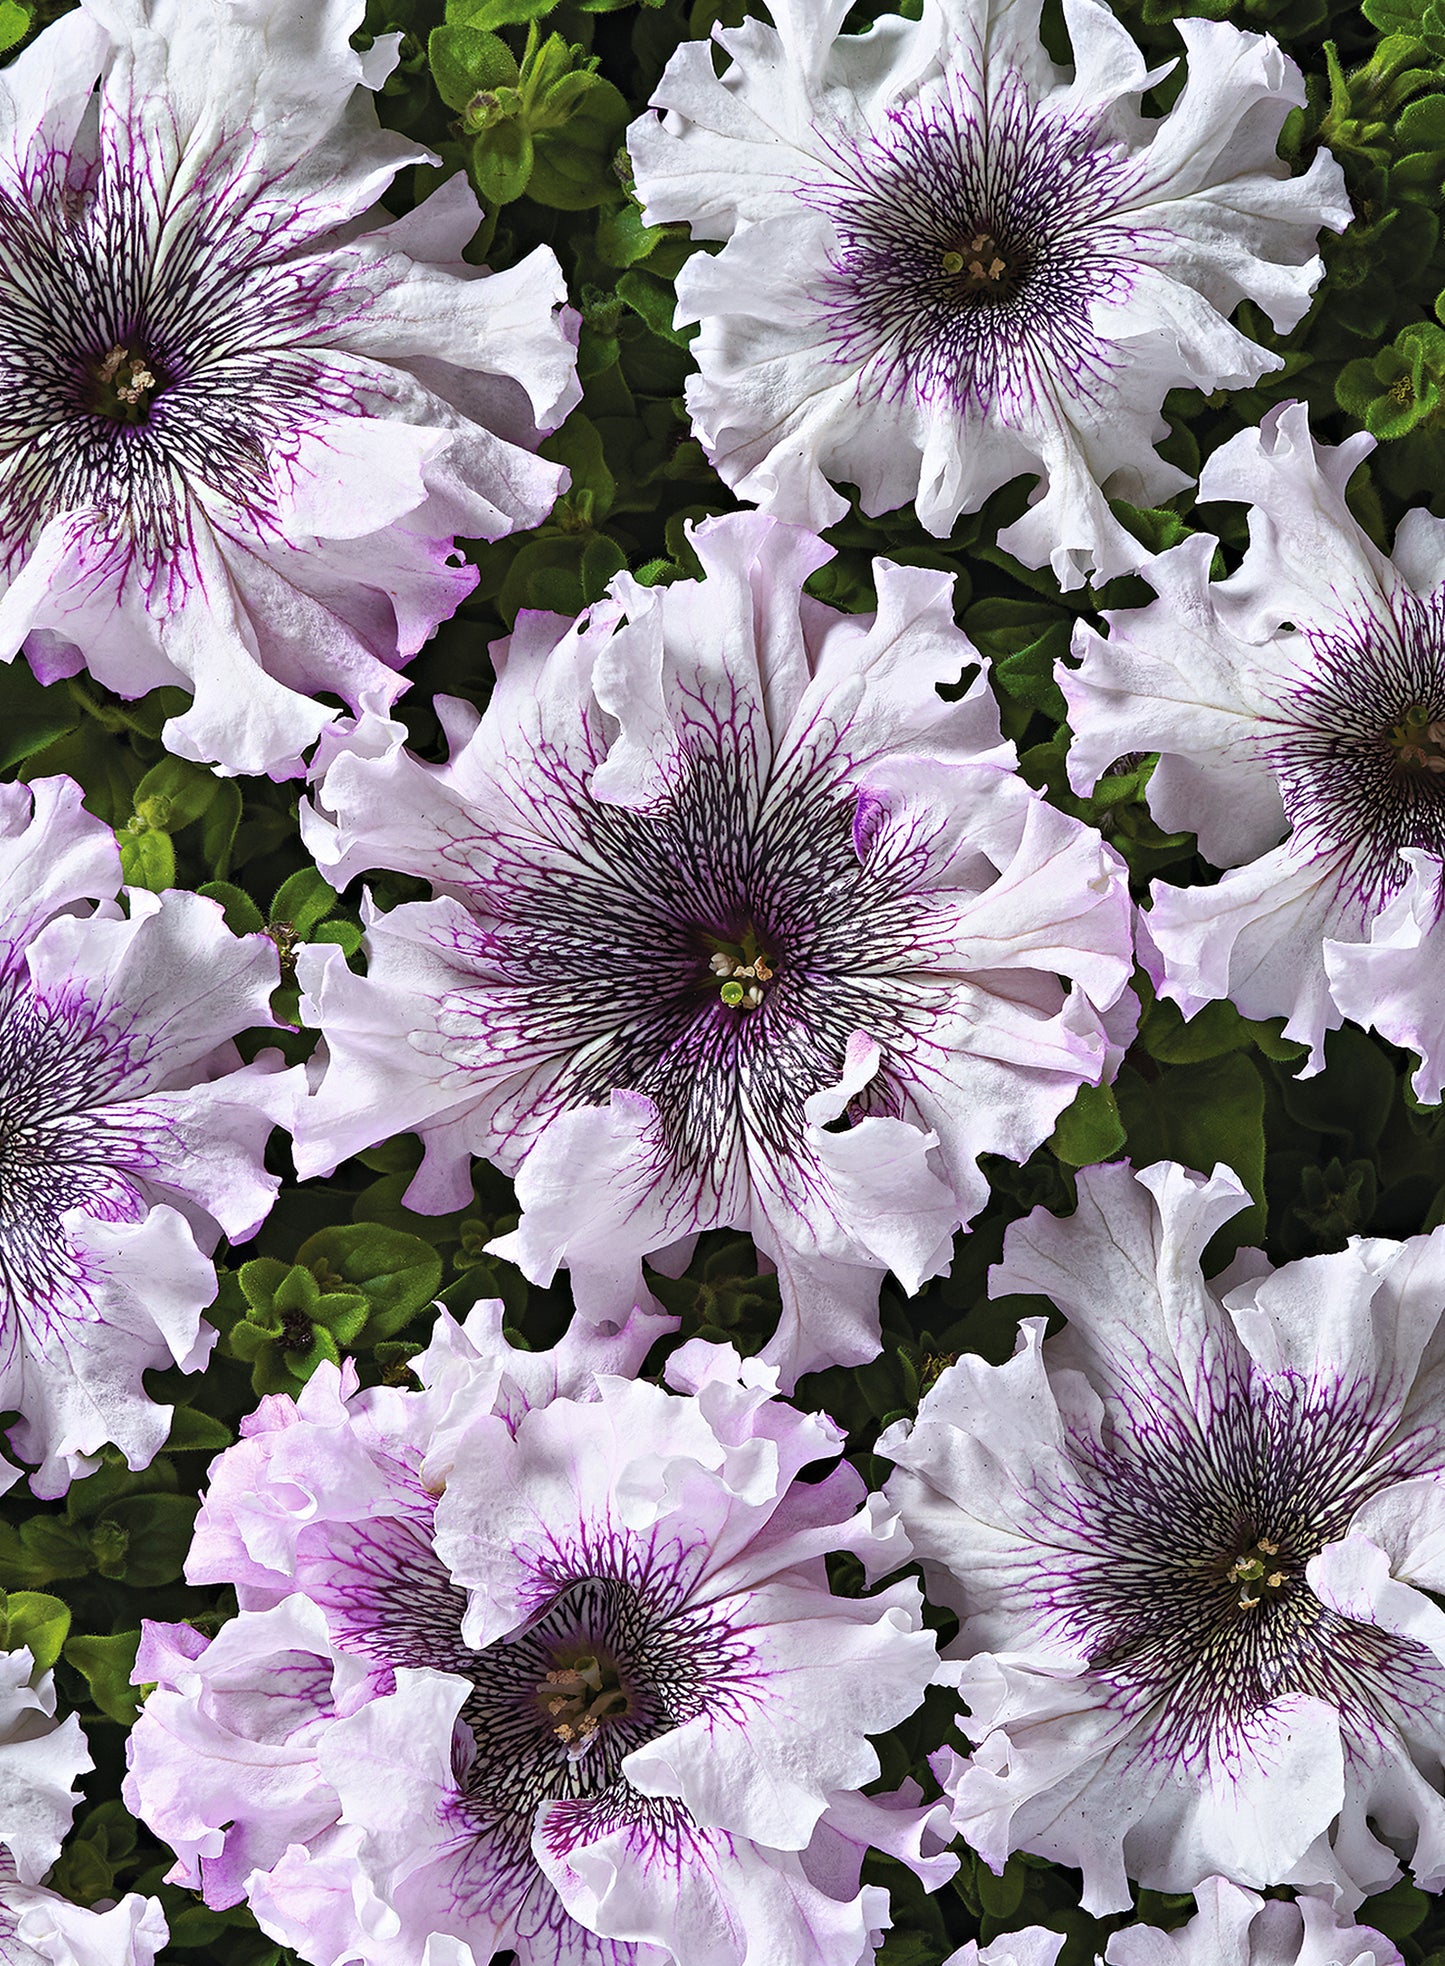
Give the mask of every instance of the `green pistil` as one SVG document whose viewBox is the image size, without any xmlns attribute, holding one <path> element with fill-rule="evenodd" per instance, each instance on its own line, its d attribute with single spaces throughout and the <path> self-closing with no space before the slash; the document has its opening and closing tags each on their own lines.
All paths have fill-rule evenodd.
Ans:
<svg viewBox="0 0 1445 1966">
<path fill-rule="evenodd" d="M 1260 1538 L 1237 1556 L 1226 1573 L 1226 1580 L 1239 1586 L 1238 1606 L 1242 1610 L 1255 1609 L 1267 1597 L 1283 1589 L 1287 1581 L 1287 1575 L 1280 1562 L 1280 1544 Z"/>
<path fill-rule="evenodd" d="M 161 378 L 147 352 L 139 344 L 127 342 L 113 346 L 93 367 L 93 411 L 113 421 L 137 425 L 147 419 L 152 397 L 162 385 Z"/>
<path fill-rule="evenodd" d="M 1016 286 L 1015 270 L 995 237 L 988 231 L 981 229 L 960 237 L 955 244 L 943 252 L 940 259 L 940 269 L 944 276 L 957 282 L 967 294 L 1003 298 Z"/>
<path fill-rule="evenodd" d="M 562 1655 L 536 1688 L 537 1699 L 557 1736 L 570 1747 L 587 1741 L 604 1721 L 625 1715 L 631 1706 L 615 1662 L 592 1652 Z"/>
<path fill-rule="evenodd" d="M 703 937 L 713 950 L 708 963 L 709 972 L 721 985 L 720 994 L 722 1002 L 732 1008 L 751 1010 L 761 1006 L 766 988 L 776 974 L 774 960 L 761 949 L 754 929 L 750 923 L 738 942 L 729 942 L 711 935 Z"/>
<path fill-rule="evenodd" d="M 1388 741 L 1396 753 L 1400 766 L 1406 770 L 1436 775 L 1445 774 L 1445 719 L 1437 716 L 1424 706 L 1417 704 L 1388 732 Z"/>
</svg>

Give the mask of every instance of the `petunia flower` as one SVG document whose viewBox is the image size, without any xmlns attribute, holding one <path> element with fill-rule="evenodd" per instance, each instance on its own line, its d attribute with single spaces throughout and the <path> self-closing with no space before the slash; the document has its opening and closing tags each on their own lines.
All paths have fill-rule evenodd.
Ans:
<svg viewBox="0 0 1445 1966">
<path fill-rule="evenodd" d="M 856 485 L 870 515 L 913 501 L 921 524 L 939 537 L 1020 473 L 1038 476 L 1032 508 L 998 540 L 1031 567 L 1049 563 L 1065 587 L 1136 565 L 1141 549 L 1108 510 L 1110 496 L 1152 506 L 1190 481 L 1156 452 L 1169 389 L 1239 387 L 1282 365 L 1228 319 L 1247 296 L 1283 331 L 1298 322 L 1322 273 L 1315 237 L 1350 221 L 1340 168 L 1324 153 L 1293 180 L 1275 150 L 1284 117 L 1305 98 L 1301 74 L 1273 40 L 1215 20 L 1178 20 L 1189 69 L 1182 93 L 1161 121 L 1140 116 L 1139 95 L 1160 79 L 1102 0 L 1073 0 L 1064 8 L 1075 66 L 1058 68 L 1039 42 L 1040 0 L 929 0 L 916 20 L 885 13 L 866 34 L 840 33 L 848 0 L 780 0 L 770 27 L 754 20 L 713 34 L 731 59 L 719 78 L 709 43 L 683 43 L 653 95 L 666 117 L 642 117 L 628 139 L 647 219 L 688 222 L 696 238 L 727 241 L 718 255 L 694 254 L 677 280 L 679 322 L 700 321 L 687 397 L 696 431 L 725 482 L 778 517 L 825 528 L 848 510 L 832 480 Z"/>
<path fill-rule="evenodd" d="M 1404 516 L 1390 560 L 1367 536 L 1346 504 L 1346 483 L 1374 440 L 1362 433 L 1333 448 L 1313 440 L 1303 404 L 1274 410 L 1212 454 L 1201 475 L 1200 498 L 1250 504 L 1250 546 L 1233 576 L 1211 580 L 1212 536 L 1197 533 L 1143 568 L 1159 597 L 1143 608 L 1108 614 L 1108 639 L 1081 623 L 1074 639 L 1083 667 L 1059 675 L 1073 727 L 1070 776 L 1083 789 L 1120 753 L 1159 750 L 1146 797 L 1162 826 L 1196 831 L 1203 855 L 1227 872 L 1217 885 L 1179 888 L 1157 881 L 1140 948 L 1161 992 L 1189 1014 L 1226 996 L 1249 1018 L 1286 1017 L 1285 1035 L 1311 1046 L 1310 1071 L 1322 1065 L 1324 1034 L 1350 1016 L 1421 1055 L 1414 1086 L 1423 1099 L 1438 1100 L 1445 1077 L 1445 996 L 1438 986 L 1445 945 L 1439 914 L 1445 869 L 1445 523 L 1419 508 Z"/>
<path fill-rule="evenodd" d="M 79 1721 L 73 1714 L 58 1722 L 52 1672 L 39 1672 L 28 1648 L 0 1651 L 0 1957 L 7 1966 L 151 1966 L 168 1932 L 158 1900 L 130 1894 L 103 1912 L 67 1902 L 40 1882 L 58 1857 L 78 1796 L 73 1781 L 94 1766 Z"/>
<path fill-rule="evenodd" d="M 938 1663 L 911 1580 L 854 1598 L 830 1594 L 825 1554 L 851 1550 L 874 1576 L 908 1560 L 894 1516 L 846 1464 L 801 1483 L 802 1468 L 837 1456 L 841 1430 L 776 1399 L 776 1372 L 695 1340 L 669 1361 L 670 1391 L 635 1377 L 659 1322 L 637 1313 L 608 1337 L 577 1321 L 552 1354 L 512 1351 L 493 1302 L 458 1327 L 444 1313 L 417 1370 L 423 1389 L 358 1391 L 354 1372 L 323 1365 L 297 1402 L 271 1397 L 214 1467 L 186 1574 L 195 1582 L 235 1580 L 241 1613 L 209 1642 L 188 1626 L 147 1625 L 135 1670 L 156 1683 L 131 1737 L 127 1801 L 179 1852 L 173 1876 L 221 1907 L 246 1897 L 264 1930 L 317 1966 L 482 1966 L 508 1948 L 526 1966 L 739 1966 L 764 1954 L 778 1966 L 864 1966 L 888 1917 L 885 1893 L 858 1883 L 864 1850 L 883 1847 L 936 1885 L 956 1866 L 941 1850 L 942 1805 L 860 1792 L 880 1771 L 868 1738 L 914 1712 Z"/>
<path fill-rule="evenodd" d="M 172 751 L 233 770 L 287 774 L 336 711 L 314 700 L 317 692 L 389 702 L 406 686 L 398 670 L 468 593 L 477 575 L 453 550 L 456 533 L 491 540 L 545 516 L 564 474 L 532 453 L 576 399 L 574 331 L 560 315 L 562 276 L 549 248 L 490 278 L 461 260 L 480 213 L 460 177 L 398 221 L 376 205 L 397 170 L 429 154 L 379 128 L 369 97 L 396 58 L 394 37 L 360 57 L 349 46 L 363 0 L 85 0 L 35 39 L 0 76 L 0 656 L 25 651 L 42 680 L 82 668 L 127 698 L 166 684 L 193 692 L 193 706 L 163 733 Z"/>
<path fill-rule="evenodd" d="M 955 702 L 939 696 L 978 655 L 952 621 L 949 575 L 877 562 L 878 615 L 845 617 L 802 592 L 830 550 L 804 532 L 750 513 L 706 523 L 693 538 L 706 578 L 650 590 L 619 576 L 607 601 L 576 622 L 530 614 L 495 652 L 500 679 L 485 716 L 442 698 L 451 762 L 428 766 L 406 752 L 402 727 L 373 718 L 329 745 L 307 843 L 333 882 L 382 866 L 429 879 L 439 898 L 368 916 L 366 977 L 308 951 L 297 969 L 330 1058 L 318 1093 L 299 1117 L 298 1166 L 309 1176 L 399 1130 L 416 1129 L 427 1149 L 408 1204 L 443 1211 L 470 1195 L 470 1155 L 483 1154 L 515 1176 L 522 1224 L 495 1246 L 541 1283 L 565 1262 L 583 1314 L 616 1321 L 648 1296 L 641 1258 L 675 1273 L 702 1229 L 743 1227 L 778 1270 L 784 1318 L 766 1353 L 785 1376 L 876 1354 L 878 1283 L 889 1268 L 911 1289 L 949 1264 L 953 1232 L 986 1201 L 981 1152 L 1026 1159 L 1082 1085 L 1111 1074 L 1118 1060 L 1103 1019 L 1130 975 L 1130 921 L 1122 864 L 1094 833 L 1046 804 L 1018 778 L 983 676 Z"/>
<path fill-rule="evenodd" d="M 1268 1900 L 1216 1876 L 1195 1888 L 1199 1912 L 1184 1925 L 1168 1932 L 1143 1924 L 1129 1925 L 1111 1935 L 1103 1955 L 1104 1966 L 1274 1966 L 1402 1966 L 1397 1947 L 1379 1932 L 1343 1921 L 1323 1897 L 1302 1896 L 1292 1903 Z"/>
<path fill-rule="evenodd" d="M 1247 1202 L 1239 1181 L 1222 1167 L 1209 1180 L 1163 1162 L 1138 1174 L 1119 1164 L 1081 1173 L 1077 1214 L 1061 1220 L 1040 1209 L 1009 1230 L 991 1291 L 1047 1296 L 1069 1321 L 1047 1340 L 1044 1318 L 1026 1319 L 1014 1359 L 997 1368 L 969 1355 L 941 1373 L 912 1423 L 898 1422 L 878 1442 L 900 1469 L 888 1482 L 934 1595 L 962 1620 L 950 1666 L 965 1704 L 966 1758 L 945 1749 L 933 1764 L 951 1796 L 954 1826 L 995 1870 L 1019 1848 L 1082 1870 L 1084 1907 L 1099 1914 L 1129 1907 L 1129 1878 L 1155 1891 L 1192 1892 L 1214 1875 L 1257 1891 L 1283 1884 L 1328 1891 L 1346 1910 L 1395 1881 L 1405 1858 L 1426 1891 L 1445 1884 L 1445 1615 L 1431 1596 L 1445 1586 L 1445 1231 L 1399 1243 L 1372 1238 L 1271 1271 L 1258 1251 L 1245 1252 L 1229 1276 L 1207 1284 L 1199 1260 L 1214 1231 Z"/>
<path fill-rule="evenodd" d="M 30 1485 L 48 1498 L 94 1467 L 99 1446 L 114 1441 L 134 1469 L 146 1466 L 166 1438 L 172 1409 L 152 1403 L 143 1386 L 144 1371 L 171 1365 L 193 1372 L 204 1364 L 216 1334 L 199 1316 L 216 1294 L 209 1255 L 221 1232 L 243 1240 L 265 1219 L 279 1182 L 262 1166 L 266 1139 L 295 1103 L 300 1071 L 282 1073 L 274 1050 L 243 1068 L 231 1036 L 271 1022 L 268 999 L 280 976 L 277 950 L 267 936 L 232 936 L 216 903 L 191 893 L 129 891 L 127 917 L 116 903 L 122 877 L 114 834 L 82 808 L 79 786 L 59 777 L 0 787 L 0 1361 L 0 1409 L 21 1416 L 6 1436 L 22 1460 L 39 1463 Z"/>
</svg>

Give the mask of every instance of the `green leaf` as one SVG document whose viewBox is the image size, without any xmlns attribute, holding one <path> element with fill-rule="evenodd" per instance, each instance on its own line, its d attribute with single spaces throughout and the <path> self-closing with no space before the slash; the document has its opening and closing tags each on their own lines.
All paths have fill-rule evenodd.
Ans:
<svg viewBox="0 0 1445 1966">
<path fill-rule="evenodd" d="M 1126 1136 L 1111 1087 L 1083 1085 L 1060 1117 L 1047 1145 L 1058 1158 L 1073 1167 L 1082 1167 L 1109 1160 L 1124 1151 Z"/>
<path fill-rule="evenodd" d="M 93 1700 L 103 1714 L 127 1727 L 132 1725 L 139 1710 L 139 1692 L 131 1683 L 140 1636 L 139 1629 L 108 1635 L 75 1635 L 64 1646 L 64 1657 L 86 1680 Z"/>
<path fill-rule="evenodd" d="M 16 46 L 30 30 L 33 23 L 32 9 L 18 0 L 0 0 L 0 52 L 5 52 Z"/>
<path fill-rule="evenodd" d="M 63 680 L 44 687 L 36 678 L 25 660 L 16 659 L 0 672 L 0 770 L 5 770 L 35 755 L 64 734 L 75 729 L 82 714 Z M 0 0 L 0 24 L 4 18 L 3 8 L 10 0 Z M 3 49 L 3 26 L 0 26 L 0 49 Z"/>
<path fill-rule="evenodd" d="M 474 27 L 449 24 L 434 28 L 428 38 L 427 53 L 436 87 L 444 103 L 453 110 L 465 110 L 479 92 L 516 85 L 519 75 L 517 62 L 504 41 L 494 34 Z"/>
<path fill-rule="evenodd" d="M 541 454 L 553 462 L 565 465 L 570 473 L 569 498 L 584 489 L 592 494 L 591 517 L 599 522 L 611 507 L 616 493 L 616 481 L 607 463 L 601 437 L 596 427 L 581 410 L 574 410 L 564 423 L 541 447 Z"/>
<path fill-rule="evenodd" d="M 448 0 L 446 19 L 448 26 L 455 24 L 475 29 L 490 31 L 504 26 L 524 24 L 543 17 L 552 10 L 556 0 Z"/>
<path fill-rule="evenodd" d="M 637 313 L 655 335 L 686 349 L 697 331 L 695 324 L 681 329 L 672 326 L 678 298 L 673 287 L 640 268 L 633 268 L 621 274 L 617 282 L 616 291 L 633 311 Z"/>
<path fill-rule="evenodd" d="M 157 892 L 174 887 L 176 882 L 175 850 L 168 832 L 143 829 L 137 832 L 122 831 L 117 835 L 124 879 L 127 884 Z"/>
<path fill-rule="evenodd" d="M 1404 108 L 1395 126 L 1395 139 L 1402 152 L 1437 151 L 1445 146 L 1445 94 L 1436 93 L 1418 97 Z"/>
<path fill-rule="evenodd" d="M 230 1426 L 193 1406 L 178 1405 L 174 1408 L 171 1428 L 165 1446 L 165 1453 L 198 1451 L 217 1452 L 231 1446 L 235 1437 Z"/>
<path fill-rule="evenodd" d="M 534 163 L 534 148 L 531 134 L 519 120 L 509 120 L 497 124 L 476 138 L 473 145 L 469 169 L 472 182 L 479 198 L 486 205 L 507 205 L 528 191 Z"/>
<path fill-rule="evenodd" d="M 369 1222 L 329 1228 L 307 1239 L 296 1256 L 314 1272 L 322 1269 L 361 1290 L 371 1311 L 365 1327 L 367 1342 L 393 1337 L 420 1309 L 434 1301 L 442 1280 L 441 1258 L 431 1245 L 412 1235 Z"/>
<path fill-rule="evenodd" d="M 49 1671 L 60 1656 L 70 1624 L 71 1611 L 62 1600 L 40 1592 L 21 1590 L 8 1593 L 0 1591 L 0 1650 L 29 1649 L 38 1672 Z"/>
<path fill-rule="evenodd" d="M 136 787 L 133 801 L 135 814 L 155 829 L 175 833 L 200 818 L 214 801 L 221 787 L 232 782 L 220 779 L 206 768 L 177 757 L 167 757 L 145 773 Z"/>
<path fill-rule="evenodd" d="M 271 904 L 270 919 L 273 924 L 287 924 L 303 939 L 311 939 L 316 928 L 334 912 L 339 902 L 339 895 L 316 867 L 306 867 L 286 880 L 278 890 Z"/>
<path fill-rule="evenodd" d="M 964 615 L 965 632 L 991 663 L 996 685 L 1031 710 L 1038 709 L 1057 721 L 1063 721 L 1067 709 L 1056 679 L 1056 669 L 1069 649 L 1074 617 L 1043 602 L 990 596 L 971 605 Z"/>
<path fill-rule="evenodd" d="M 92 1531 L 92 1542 L 98 1551 L 98 1563 L 103 1575 L 122 1576 L 129 1588 L 146 1589 L 173 1582 L 181 1576 L 192 1533 L 199 1497 L 171 1494 L 146 1494 L 124 1497 L 110 1504 Z M 99 1557 L 102 1542 L 108 1554 Z"/>
<path fill-rule="evenodd" d="M 236 934 L 262 932 L 267 924 L 253 898 L 241 888 L 225 880 L 212 880 L 201 885 L 196 892 L 218 902 L 222 907 L 228 927 Z"/>
</svg>

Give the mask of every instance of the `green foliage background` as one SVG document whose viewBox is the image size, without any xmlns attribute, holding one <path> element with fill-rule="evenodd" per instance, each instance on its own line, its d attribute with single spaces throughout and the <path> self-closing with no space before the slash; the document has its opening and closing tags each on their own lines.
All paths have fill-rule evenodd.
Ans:
<svg viewBox="0 0 1445 1966">
<path fill-rule="evenodd" d="M 620 143 L 677 44 L 760 7 L 760 0 L 369 0 L 364 37 L 400 30 L 402 59 L 378 100 L 382 117 L 443 159 L 399 177 L 387 202 L 400 214 L 455 168 L 468 171 L 488 214 L 469 256 L 504 267 L 544 240 L 558 252 L 581 317 L 582 405 L 545 448 L 572 471 L 572 486 L 544 526 L 512 540 L 471 549 L 481 574 L 475 594 L 413 664 L 401 711 L 422 754 L 441 755 L 432 692 L 487 700 L 489 646 L 526 606 L 575 613 L 624 566 L 652 584 L 695 571 L 683 524 L 734 505 L 693 439 L 681 400 L 690 338 L 671 327 L 675 274 L 693 248 L 683 228 L 643 226 Z M 186 1586 L 181 1571 L 204 1469 L 261 1393 L 297 1390 L 322 1359 L 355 1358 L 364 1382 L 406 1383 L 437 1297 L 459 1315 L 481 1296 L 503 1298 L 514 1343 L 550 1345 L 570 1314 L 565 1287 L 536 1290 L 482 1246 L 516 1219 L 510 1185 L 479 1164 L 472 1206 L 441 1219 L 413 1216 L 400 1201 L 420 1150 L 405 1136 L 347 1163 L 331 1181 L 288 1182 L 255 1243 L 223 1252 L 216 1356 L 204 1375 L 152 1374 L 152 1394 L 177 1406 L 167 1451 L 134 1475 L 115 1454 L 59 1503 L 37 1503 L 21 1483 L 0 1502 L 0 1625 L 56 1668 L 63 1710 L 79 1711 L 97 1764 L 51 1884 L 87 1905 L 133 1888 L 160 1892 L 172 1926 L 166 1960 L 261 1966 L 286 1959 L 241 1908 L 221 1914 L 160 1881 L 169 1857 L 119 1801 L 137 1629 L 145 1616 L 216 1629 L 235 1609 L 228 1592 Z M 984 1295 L 1006 1224 L 1039 1203 L 1067 1210 L 1077 1167 L 1116 1155 L 1235 1167 L 1255 1201 L 1210 1251 L 1221 1266 L 1240 1242 L 1262 1241 L 1274 1261 L 1341 1247 L 1351 1233 L 1405 1236 L 1445 1222 L 1445 1115 L 1411 1099 L 1403 1054 L 1349 1027 L 1331 1037 L 1324 1075 L 1298 1080 L 1299 1048 L 1217 1004 L 1186 1025 L 1170 1005 L 1150 1005 L 1115 1088 L 1085 1092 L 1026 1166 L 991 1162 L 992 1199 L 943 1278 L 912 1299 L 884 1285 L 885 1354 L 869 1367 L 814 1374 L 797 1393 L 848 1426 L 850 1453 L 874 1482 L 887 1472 L 869 1453 L 882 1425 L 915 1408 L 921 1386 L 960 1350 L 1007 1357 L 1018 1315 L 1048 1306 Z M 1287 123 L 1280 149 L 1301 167 L 1323 142 L 1343 164 L 1358 220 L 1323 246 L 1328 275 L 1305 322 L 1282 338 L 1246 303 L 1240 324 L 1285 361 L 1252 391 L 1172 394 L 1165 454 L 1185 469 L 1278 400 L 1301 395 L 1327 441 L 1367 427 L 1382 443 L 1350 488 L 1357 516 L 1384 543 L 1409 502 L 1445 499 L 1445 259 L 1440 236 L 1445 157 L 1445 0 L 1113 0 L 1154 64 L 1178 54 L 1177 18 L 1202 14 L 1277 34 L 1308 76 L 1309 100 Z M 42 689 L 20 662 L 0 672 L 0 771 L 12 778 L 70 772 L 120 839 L 129 880 L 214 894 L 236 929 L 271 933 L 287 973 L 273 1006 L 282 1026 L 297 1013 L 291 959 L 305 940 L 359 947 L 356 893 L 334 894 L 301 849 L 294 786 L 221 778 L 165 755 L 157 735 L 177 692 L 124 704 L 83 677 Z M 960 622 L 989 655 L 1005 727 L 1033 784 L 1103 830 L 1139 883 L 1216 879 L 1188 836 L 1161 834 L 1141 802 L 1152 759 L 1114 770 L 1087 801 L 1067 791 L 1062 700 L 1053 677 L 1076 616 L 1146 598 L 1137 580 L 1061 596 L 1048 574 L 1024 570 L 993 542 L 1025 503 L 1021 480 L 939 543 L 905 509 L 870 522 L 855 511 L 829 534 L 839 554 L 811 586 L 847 611 L 870 607 L 872 555 L 955 571 Z M 889 1861 L 869 1860 L 895 1906 L 884 1966 L 934 1966 L 961 1942 L 1040 1920 L 1068 1933 L 1065 1966 L 1084 1966 L 1120 1922 L 1083 1915 L 1074 1873 L 1020 1856 L 996 1879 L 966 1852 L 957 1881 L 932 1897 Z M 711 1234 L 683 1279 L 655 1282 L 683 1329 L 756 1350 L 776 1318 L 776 1290 L 744 1237 Z M 1411 1965 L 1445 1966 L 1445 1909 L 1406 1883 L 1368 1902 L 1360 1916 L 1398 1941 Z M 950 1702 L 941 1692 L 881 1747 L 886 1787 L 911 1773 L 934 1793 L 924 1755 L 952 1733 Z M 1116 509 L 1151 548 L 1179 539 L 1194 522 L 1188 493 L 1161 510 Z M 66 7 L 63 0 L 0 0 L 0 51 L 11 51 Z M 1138 1915 L 1168 1927 L 1190 1915 L 1192 1900 L 1141 1893 Z M 1228 556 L 1243 543 L 1242 513 L 1215 506 L 1206 517 Z M 371 884 L 385 906 L 422 892 L 419 884 L 385 874 Z M 1060 9 L 1050 0 L 1044 31 L 1057 58 L 1069 58 Z M 306 1056 L 313 1037 L 291 1028 L 278 1039 L 292 1059 Z M 837 1560 L 836 1588 L 863 1589 L 852 1559 Z M 1183 80 L 1178 69 L 1153 92 L 1162 112 Z M 878 10 L 862 0 L 847 21 L 858 29 Z"/>
</svg>

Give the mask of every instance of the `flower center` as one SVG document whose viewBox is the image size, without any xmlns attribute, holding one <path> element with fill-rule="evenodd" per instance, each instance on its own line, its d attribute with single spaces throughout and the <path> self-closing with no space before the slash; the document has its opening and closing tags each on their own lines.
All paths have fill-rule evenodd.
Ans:
<svg viewBox="0 0 1445 1966">
<path fill-rule="evenodd" d="M 962 231 L 948 243 L 940 258 L 940 269 L 955 293 L 965 297 L 999 302 L 1011 298 L 1018 290 L 1028 269 L 1026 255 L 1010 253 L 993 231 L 981 227 Z"/>
<path fill-rule="evenodd" d="M 1421 704 L 1416 704 L 1389 730 L 1387 741 L 1396 754 L 1399 769 L 1409 773 L 1445 774 L 1445 720 Z"/>
<path fill-rule="evenodd" d="M 1239 1553 L 1225 1573 L 1227 1582 L 1239 1585 L 1238 1606 L 1242 1611 L 1255 1609 L 1267 1598 L 1281 1591 L 1287 1582 L 1287 1572 L 1280 1562 L 1281 1546 L 1261 1536 Z"/>
<path fill-rule="evenodd" d="M 736 943 L 706 933 L 703 938 L 713 948 L 708 960 L 708 969 L 712 977 L 720 980 L 722 1001 L 730 1007 L 748 1011 L 758 1008 L 763 1001 L 767 986 L 777 973 L 772 958 L 761 950 L 755 929 L 750 923 Z"/>
<path fill-rule="evenodd" d="M 556 1661 L 536 1687 L 536 1698 L 558 1738 L 570 1747 L 584 1747 L 603 1723 L 629 1714 L 632 1705 L 616 1661 L 604 1652 L 570 1648 L 556 1655 Z"/>
<path fill-rule="evenodd" d="M 131 340 L 113 346 L 91 366 L 90 377 L 92 388 L 90 406 L 93 412 L 120 423 L 139 424 L 147 419 L 152 398 L 164 385 L 164 380 L 151 356 L 137 340 Z"/>
</svg>

